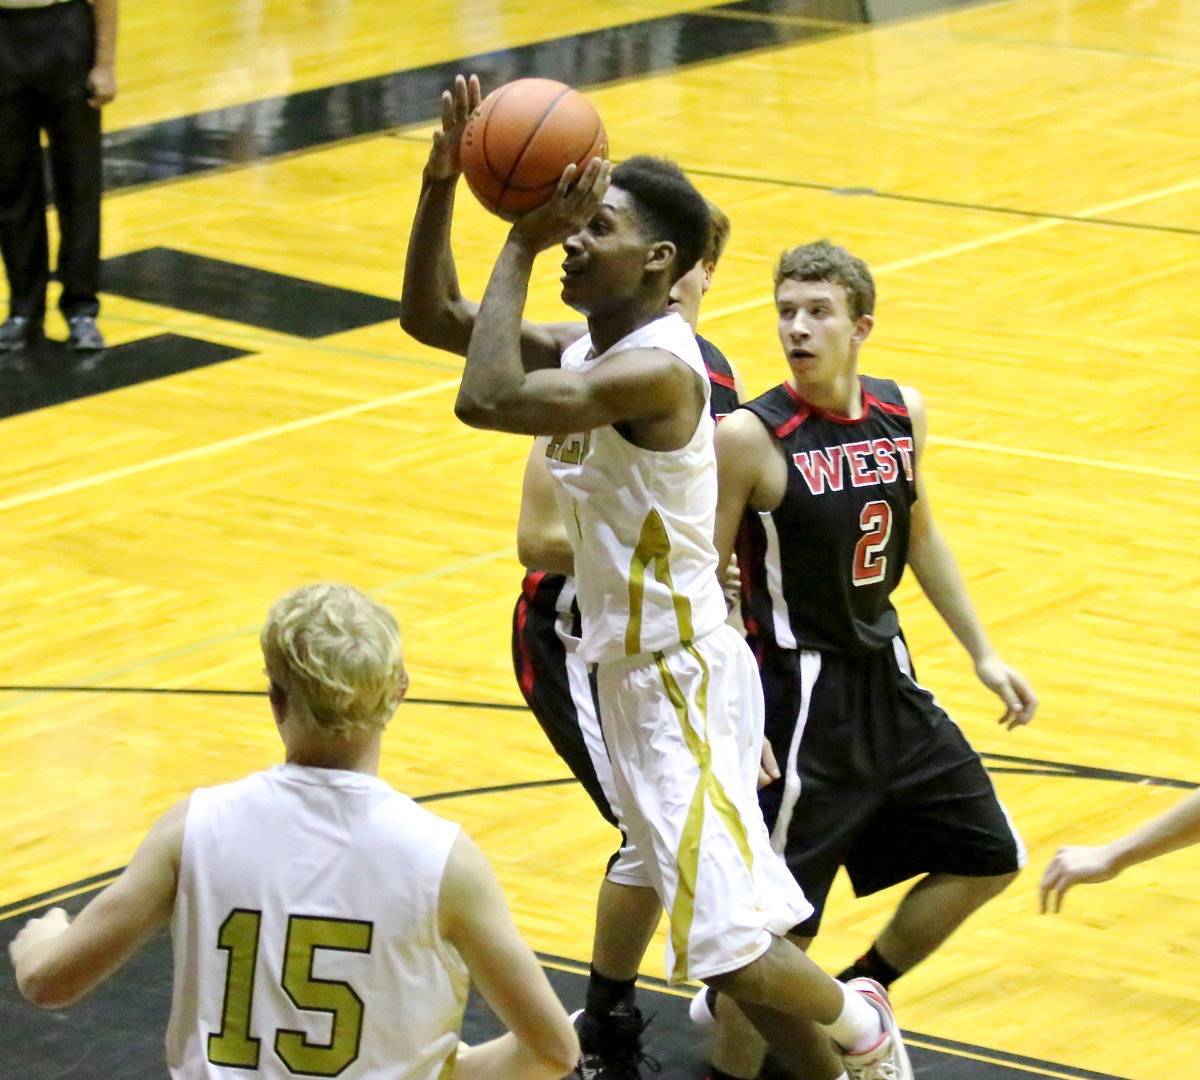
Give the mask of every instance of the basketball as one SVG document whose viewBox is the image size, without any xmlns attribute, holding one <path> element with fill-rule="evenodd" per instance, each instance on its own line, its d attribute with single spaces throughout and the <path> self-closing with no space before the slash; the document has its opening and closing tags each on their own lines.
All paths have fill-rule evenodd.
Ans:
<svg viewBox="0 0 1200 1080">
<path fill-rule="evenodd" d="M 486 97 L 471 116 L 463 132 L 460 154 L 463 173 L 472 192 L 488 210 L 509 222 L 549 200 L 566 165 L 574 163 L 581 169 L 594 157 L 607 156 L 606 130 L 595 107 L 579 92 L 559 81 L 541 78 L 523 78 L 501 85 Z"/>
</svg>

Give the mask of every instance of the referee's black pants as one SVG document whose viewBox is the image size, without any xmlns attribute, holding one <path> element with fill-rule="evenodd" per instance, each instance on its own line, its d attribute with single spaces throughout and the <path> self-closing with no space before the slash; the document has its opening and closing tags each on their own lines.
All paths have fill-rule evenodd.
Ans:
<svg viewBox="0 0 1200 1080">
<path fill-rule="evenodd" d="M 46 216 L 48 193 L 41 147 L 41 131 L 47 135 L 49 170 L 61 233 L 56 272 L 63 288 L 59 306 L 65 317 L 97 314 L 99 307 L 101 156 L 100 110 L 88 104 L 87 78 L 95 58 L 95 19 L 89 0 L 68 0 L 38 8 L 0 9 L 0 247 L 9 285 L 10 313 L 40 323 L 44 317 L 49 276 L 49 251 Z"/>
</svg>

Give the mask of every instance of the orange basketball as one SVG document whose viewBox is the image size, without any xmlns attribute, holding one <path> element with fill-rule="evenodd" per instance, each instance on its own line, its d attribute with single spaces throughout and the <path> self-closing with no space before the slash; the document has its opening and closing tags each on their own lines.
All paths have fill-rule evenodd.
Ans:
<svg viewBox="0 0 1200 1080">
<path fill-rule="evenodd" d="M 521 78 L 498 87 L 484 99 L 469 120 L 463 134 L 460 153 L 463 171 L 471 191 L 488 210 L 509 221 L 549 200 L 566 165 L 574 163 L 581 169 L 594 157 L 607 157 L 607 140 L 604 126 L 594 106 L 579 92 L 559 81 L 541 78 Z"/>
</svg>

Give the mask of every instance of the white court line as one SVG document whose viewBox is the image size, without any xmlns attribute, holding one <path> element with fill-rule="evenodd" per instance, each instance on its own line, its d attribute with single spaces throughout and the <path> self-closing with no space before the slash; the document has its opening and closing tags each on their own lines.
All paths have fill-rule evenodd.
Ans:
<svg viewBox="0 0 1200 1080">
<path fill-rule="evenodd" d="M 457 386 L 460 381 L 458 377 L 417 389 L 362 403 L 162 457 L 1 500 L 0 511 L 16 508 L 170 465 L 218 453 L 222 451 L 434 393 Z M 1044 219 L 1030 224 L 884 265 L 872 271 L 878 275 L 928 263 L 1047 229 L 1081 222 Z M 961 442 L 954 445 L 1007 452 L 1018 456 L 1042 457 L 1113 470 L 1195 482 L 1199 478 L 1186 474 L 1111 463 L 1099 460 L 1042 454 L 1032 451 Z M 1200 188 L 1199 178 L 1152 192 L 1105 203 L 1079 212 L 1081 217 L 1092 216 Z M 709 311 L 708 319 L 712 320 L 771 304 L 771 298 L 766 297 Z"/>
<path fill-rule="evenodd" d="M 456 377 L 415 389 L 326 412 L 160 457 L 1 500 L 0 511 L 12 509 L 61 495 L 68 494 L 170 465 L 207 456 L 252 443 L 373 410 L 408 401 L 457 387 L 462 377 Z"/>
<path fill-rule="evenodd" d="M 1182 481 L 1190 483 L 1200 483 L 1200 475 L 1146 466 L 1094 459 L 1045 451 L 1041 451 L 934 435 L 930 435 L 927 440 L 929 444 L 940 444 L 967 450 L 994 453 L 1094 468 L 1164 479 Z"/>
</svg>

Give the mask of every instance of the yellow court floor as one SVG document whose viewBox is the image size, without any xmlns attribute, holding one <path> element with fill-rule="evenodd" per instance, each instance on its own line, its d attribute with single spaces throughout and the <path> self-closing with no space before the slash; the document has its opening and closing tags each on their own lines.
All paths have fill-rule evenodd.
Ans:
<svg viewBox="0 0 1200 1080">
<path fill-rule="evenodd" d="M 1183 851 L 1071 895 L 1063 916 L 1036 913 L 1036 879 L 1059 843 L 1106 840 L 1165 808 L 1200 778 L 1195 628 L 1200 608 L 1200 369 L 1200 23 L 1187 0 L 1015 0 L 978 4 L 754 0 L 715 7 L 692 0 L 627 0 L 566 6 L 546 0 L 211 0 L 124 0 L 112 138 L 142 171 L 106 196 L 104 254 L 111 262 L 101 321 L 117 356 L 158 335 L 225 348 L 231 358 L 0 419 L 0 746 L 0 908 L 118 869 L 154 818 L 188 791 L 274 763 L 279 753 L 264 698 L 199 692 L 262 690 L 256 630 L 274 596 L 309 579 L 349 580 L 389 603 L 402 621 L 416 702 L 403 707 L 389 735 L 383 775 L 410 795 L 474 792 L 431 805 L 468 828 L 494 861 L 525 936 L 541 953 L 586 962 L 596 885 L 615 837 L 575 785 L 536 785 L 567 775 L 521 703 L 511 672 L 508 623 L 520 578 L 513 537 L 526 440 L 463 428 L 451 413 L 460 362 L 414 343 L 388 315 L 352 320 L 339 305 L 397 298 L 406 240 L 441 84 L 466 61 L 498 78 L 532 61 L 572 71 L 604 116 L 614 158 L 651 151 L 675 158 L 731 217 L 734 231 L 700 323 L 758 393 L 784 378 L 771 305 L 772 264 L 783 247 L 829 235 L 874 268 L 881 296 L 863 370 L 919 387 L 930 408 L 930 496 L 998 648 L 1033 681 L 1043 704 L 1033 727 L 1007 734 L 958 645 L 910 581 L 901 588 L 900 610 L 919 673 L 982 752 L 1031 852 L 1025 874 L 894 991 L 905 1028 L 1062 1066 L 1059 1076 L 1180 1077 L 1200 1026 L 1200 853 Z M 840 881 L 813 956 L 832 969 L 859 955 L 896 900 L 894 891 L 856 902 Z M 505 229 L 462 192 L 454 237 L 464 291 L 479 296 Z M 313 332 L 259 315 L 303 286 L 333 321 Z M 556 256 L 539 263 L 529 313 L 558 320 Z M 643 970 L 662 975 L 661 939 Z"/>
</svg>

